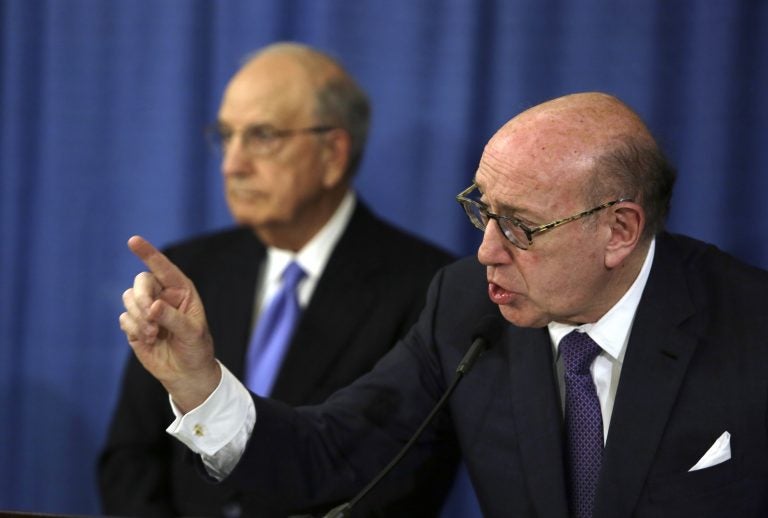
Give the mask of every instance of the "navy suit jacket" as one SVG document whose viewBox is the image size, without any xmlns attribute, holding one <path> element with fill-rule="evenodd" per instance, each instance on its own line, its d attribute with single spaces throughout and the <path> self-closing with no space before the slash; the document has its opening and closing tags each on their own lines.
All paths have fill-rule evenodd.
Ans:
<svg viewBox="0 0 768 518">
<path fill-rule="evenodd" d="M 423 306 L 428 285 L 437 270 L 452 260 L 450 255 L 381 221 L 359 199 L 353 216 L 335 248 L 298 325 L 271 396 L 292 405 L 318 403 L 367 372 L 411 327 Z M 285 516 L 284 506 L 262 502 L 258 496 L 205 482 L 197 473 L 184 446 L 164 432 L 173 419 L 165 389 L 131 356 L 125 370 L 121 391 L 99 465 L 99 480 L 104 513 L 115 515 L 152 516 L 215 516 L 241 514 L 245 516 Z M 203 301 L 218 359 L 242 380 L 246 350 L 251 332 L 257 277 L 267 251 L 248 228 L 239 228 L 190 240 L 167 249 L 166 254 L 192 279 Z M 453 472 L 448 467 L 436 486 L 430 483 L 430 491 L 416 491 L 420 481 L 411 476 L 381 491 L 369 514 L 384 513 L 435 514 L 450 484 Z M 413 496 L 393 502 L 388 495 L 404 491 L 411 491 Z M 384 511 L 378 506 L 385 501 Z"/>
<path fill-rule="evenodd" d="M 768 273 L 741 263 L 713 247 L 685 237 L 665 234 L 658 236 L 655 259 L 634 320 L 616 396 L 596 499 L 595 517 L 768 516 Z M 258 419 L 246 452 L 226 483 L 255 488 L 273 497 L 302 505 L 348 499 L 390 459 L 433 406 L 454 375 L 453 371 L 470 344 L 474 326 L 485 315 L 499 312 L 488 299 L 484 268 L 472 257 L 441 270 L 431 286 L 426 307 L 414 329 L 370 373 L 317 407 L 294 410 L 275 402 L 255 397 Z M 401 471 L 420 470 L 426 460 L 455 448 L 463 454 L 485 517 L 568 517 L 564 462 L 563 420 L 551 344 L 546 329 L 520 328 L 506 323 L 501 336 L 474 366 L 453 395 L 448 411 L 428 430 L 402 464 Z M 725 430 L 731 434 L 731 460 L 693 473 L 688 471 Z"/>
</svg>

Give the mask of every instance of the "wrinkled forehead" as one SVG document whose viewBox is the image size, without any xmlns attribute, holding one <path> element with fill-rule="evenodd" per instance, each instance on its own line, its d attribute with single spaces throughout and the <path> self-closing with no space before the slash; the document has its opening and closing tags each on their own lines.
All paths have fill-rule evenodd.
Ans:
<svg viewBox="0 0 768 518">
<path fill-rule="evenodd" d="M 547 116 L 536 120 L 525 119 L 511 121 L 497 132 L 486 146 L 481 161 L 481 168 L 489 168 L 495 177 L 534 184 L 541 182 L 549 184 L 566 182 L 588 174 L 591 170 L 600 142 L 587 133 L 582 132 L 559 120 Z"/>
<path fill-rule="evenodd" d="M 594 170 L 594 147 L 577 138 L 569 127 L 552 117 L 512 121 L 499 130 L 485 147 L 475 178 L 488 203 L 498 210 L 529 216 L 531 221 L 545 219 L 550 215 L 558 215 L 570 208 L 579 208 L 583 205 L 585 188 Z"/>
</svg>

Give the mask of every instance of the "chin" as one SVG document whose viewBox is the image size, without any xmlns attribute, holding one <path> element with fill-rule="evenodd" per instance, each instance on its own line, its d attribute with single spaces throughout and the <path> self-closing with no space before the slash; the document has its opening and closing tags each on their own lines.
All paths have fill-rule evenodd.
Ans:
<svg viewBox="0 0 768 518">
<path fill-rule="evenodd" d="M 260 226 L 269 222 L 271 218 L 264 211 L 254 210 L 254 206 L 248 206 L 244 204 L 230 204 L 229 206 L 233 219 L 238 223 L 242 225 L 255 226 Z"/>
<path fill-rule="evenodd" d="M 538 328 L 545 327 L 550 321 L 547 316 L 538 312 L 510 306 L 506 305 L 504 306 L 500 306 L 500 311 L 503 317 L 509 322 L 518 327 L 527 328 Z"/>
</svg>

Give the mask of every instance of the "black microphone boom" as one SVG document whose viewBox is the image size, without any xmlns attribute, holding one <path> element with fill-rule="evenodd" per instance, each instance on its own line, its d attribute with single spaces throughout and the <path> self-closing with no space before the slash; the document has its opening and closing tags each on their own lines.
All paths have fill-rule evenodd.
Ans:
<svg viewBox="0 0 768 518">
<path fill-rule="evenodd" d="M 470 370 L 479 356 L 497 339 L 502 329 L 502 323 L 498 314 L 489 314 L 480 319 L 472 336 L 473 340 L 468 350 L 457 367 L 452 381 L 443 395 L 413 435 L 399 452 L 381 472 L 352 499 L 332 509 L 323 518 L 347 518 L 353 507 L 358 503 L 397 465 L 418 439 L 437 414 L 444 406 L 454 391 L 460 381 Z"/>
<path fill-rule="evenodd" d="M 479 321 L 472 336 L 473 341 L 468 350 L 456 369 L 456 375 L 460 374 L 454 381 L 455 384 L 461 377 L 469 372 L 477 358 L 482 354 L 489 345 L 497 339 L 501 332 L 502 328 L 502 324 L 499 316 L 494 314 L 483 316 Z"/>
</svg>

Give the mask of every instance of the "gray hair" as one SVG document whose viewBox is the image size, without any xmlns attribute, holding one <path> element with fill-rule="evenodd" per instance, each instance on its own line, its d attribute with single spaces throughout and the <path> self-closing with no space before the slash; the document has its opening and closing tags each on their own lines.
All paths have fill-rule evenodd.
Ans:
<svg viewBox="0 0 768 518">
<path fill-rule="evenodd" d="M 349 178 L 355 174 L 362 160 L 370 123 L 371 108 L 368 98 L 362 90 L 349 76 L 331 79 L 317 90 L 317 105 L 316 109 L 318 118 L 324 122 L 345 129 L 350 137 L 350 153 L 346 174 Z"/>
<path fill-rule="evenodd" d="M 642 238 L 649 239 L 664 230 L 666 217 L 669 211 L 673 188 L 676 177 L 676 170 L 667 160 L 659 146 L 652 139 L 638 138 L 627 134 L 613 141 L 613 145 L 598 158 L 587 197 L 591 203 L 597 204 L 604 203 L 608 197 L 623 197 L 630 198 L 644 208 L 646 222 Z"/>
</svg>

